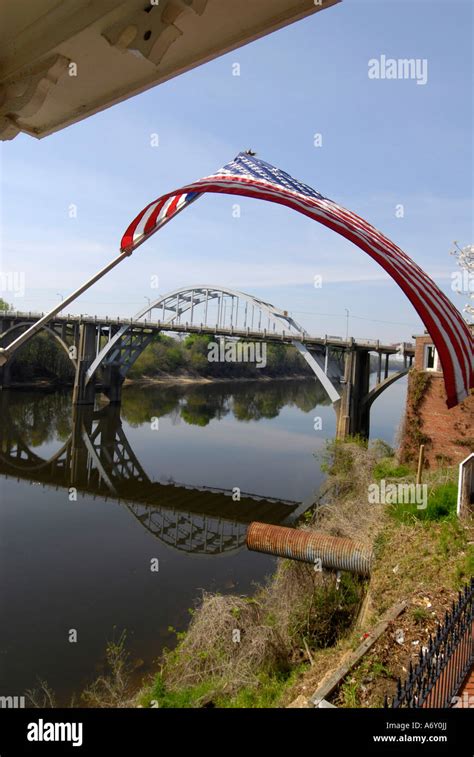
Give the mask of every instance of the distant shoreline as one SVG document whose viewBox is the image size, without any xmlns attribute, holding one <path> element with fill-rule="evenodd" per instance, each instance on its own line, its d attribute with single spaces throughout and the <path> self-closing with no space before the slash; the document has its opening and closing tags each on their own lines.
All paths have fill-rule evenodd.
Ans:
<svg viewBox="0 0 474 757">
<path fill-rule="evenodd" d="M 156 377 L 147 377 L 132 379 L 126 378 L 123 387 L 134 386 L 140 386 L 144 387 L 164 384 L 197 385 L 231 383 L 245 383 L 258 381 L 264 383 L 294 380 L 313 380 L 315 376 L 304 374 L 289 375 L 272 377 L 267 375 L 247 377 L 211 377 L 184 375 L 163 374 Z M 13 382 L 2 390 L 35 390 L 44 391 L 73 389 L 73 382 L 60 382 L 47 378 L 24 382 Z M 98 384 L 99 393 L 102 387 Z"/>
<path fill-rule="evenodd" d="M 311 379 L 315 378 L 315 376 L 304 374 L 289 375 L 272 377 L 267 375 L 247 377 L 214 377 L 194 376 L 165 374 L 157 377 L 145 377 L 138 379 L 125 379 L 123 386 L 151 386 L 155 384 L 200 384 L 233 383 L 246 383 L 254 381 L 268 382 L 294 380 Z"/>
</svg>

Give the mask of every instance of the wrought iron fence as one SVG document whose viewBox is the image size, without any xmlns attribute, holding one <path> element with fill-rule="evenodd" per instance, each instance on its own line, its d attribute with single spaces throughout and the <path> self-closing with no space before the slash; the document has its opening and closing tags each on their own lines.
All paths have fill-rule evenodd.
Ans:
<svg viewBox="0 0 474 757">
<path fill-rule="evenodd" d="M 430 635 L 428 645 L 420 651 L 418 663 L 414 666 L 411 661 L 408 675 L 404 683 L 398 678 L 396 694 L 390 704 L 385 696 L 385 706 L 395 708 L 445 708 L 450 706 L 466 676 L 474 662 L 474 577 L 471 580 L 458 595 L 458 600 L 454 601 L 450 612 L 446 612 L 444 622 L 439 624 L 434 638 Z"/>
</svg>

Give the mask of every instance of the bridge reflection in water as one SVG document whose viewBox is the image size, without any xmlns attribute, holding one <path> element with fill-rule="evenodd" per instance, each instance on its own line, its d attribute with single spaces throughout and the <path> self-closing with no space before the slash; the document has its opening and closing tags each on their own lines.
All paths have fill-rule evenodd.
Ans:
<svg viewBox="0 0 474 757">
<path fill-rule="evenodd" d="M 310 504 L 241 492 L 238 502 L 232 498 L 233 491 L 170 481 L 165 483 L 151 480 L 138 460 L 123 429 L 119 406 L 109 405 L 96 411 L 90 406 L 77 406 L 73 409 L 71 434 L 61 448 L 50 457 L 43 458 L 34 451 L 10 411 L 6 394 L 0 394 L 0 474 L 6 476 L 67 490 L 74 486 L 79 493 L 112 498 L 123 504 L 145 529 L 168 545 L 182 551 L 195 554 L 216 555 L 241 548 L 244 544 L 248 524 L 254 520 L 277 524 L 292 523 Z"/>
</svg>

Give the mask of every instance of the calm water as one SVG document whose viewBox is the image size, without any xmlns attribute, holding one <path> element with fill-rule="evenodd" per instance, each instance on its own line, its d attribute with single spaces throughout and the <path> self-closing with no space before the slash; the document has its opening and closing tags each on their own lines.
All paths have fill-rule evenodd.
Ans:
<svg viewBox="0 0 474 757">
<path fill-rule="evenodd" d="M 37 685 L 38 679 L 46 680 L 63 704 L 90 682 L 101 668 L 106 641 L 127 628 L 130 653 L 140 662 L 139 675 L 149 673 L 162 648 L 175 640 L 168 627 L 186 628 L 190 609 L 204 590 L 248 593 L 274 569 L 274 558 L 246 551 L 244 543 L 246 526 L 251 520 L 290 524 L 304 501 L 317 491 L 322 479 L 320 467 L 325 440 L 334 436 L 335 415 L 318 383 L 311 380 L 183 386 L 126 387 L 120 410 L 107 406 L 97 410 L 85 409 L 72 416 L 69 393 L 0 392 L 0 568 L 2 578 L 0 592 L 0 695 L 20 695 Z M 403 408 L 406 386 L 403 380 L 390 387 L 372 408 L 372 435 L 393 443 Z M 323 431 L 314 431 L 314 417 L 321 416 Z M 77 644 L 67 640 L 70 629 L 77 630 Z M 237 486 L 241 492 L 241 501 L 233 501 L 232 492 Z M 159 571 L 149 569 L 153 559 L 158 560 Z"/>
</svg>

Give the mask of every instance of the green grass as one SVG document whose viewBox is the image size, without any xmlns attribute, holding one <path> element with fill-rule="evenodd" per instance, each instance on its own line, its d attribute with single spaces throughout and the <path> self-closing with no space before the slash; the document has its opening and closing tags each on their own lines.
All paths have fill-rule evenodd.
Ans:
<svg viewBox="0 0 474 757">
<path fill-rule="evenodd" d="M 183 688 L 178 691 L 172 691 L 167 689 L 163 680 L 162 676 L 158 674 L 150 690 L 141 698 L 140 703 L 143 707 L 157 707 L 166 709 L 171 708 L 196 708 L 200 707 L 207 701 L 212 698 L 215 687 L 213 680 L 205 681 L 192 687 Z"/>
<path fill-rule="evenodd" d="M 412 614 L 413 618 L 418 624 L 422 624 L 426 622 L 430 617 L 428 612 L 425 608 L 421 607 L 416 607 L 418 608 L 413 609 Z"/>
<path fill-rule="evenodd" d="M 361 701 L 360 697 L 361 689 L 361 685 L 365 679 L 369 676 L 373 679 L 381 678 L 386 678 L 390 676 L 390 672 L 382 662 L 376 659 L 364 659 L 355 670 L 348 674 L 341 686 L 339 693 L 339 701 L 338 705 L 347 708 L 356 708 L 361 706 Z"/>
<path fill-rule="evenodd" d="M 408 522 L 412 519 L 423 521 L 429 521 L 433 522 L 450 520 L 456 517 L 457 491 L 457 486 L 453 483 L 447 483 L 437 487 L 429 494 L 426 509 L 420 509 L 416 504 L 398 503 L 390 506 L 389 512 L 394 519 L 400 522 Z"/>
<path fill-rule="evenodd" d="M 228 697 L 219 692 L 218 681 L 208 680 L 192 687 L 182 688 L 177 691 L 167 689 L 161 674 L 157 675 L 151 688 L 140 698 L 141 707 L 158 708 L 199 708 L 207 705 L 219 708 L 269 708 L 277 706 L 287 688 L 292 685 L 305 666 L 301 665 L 294 668 L 289 675 L 279 674 L 262 673 L 259 677 L 259 681 L 257 687 L 242 687 L 235 696 Z"/>
<path fill-rule="evenodd" d="M 466 550 L 465 554 L 461 558 L 456 566 L 456 576 L 457 588 L 461 588 L 474 574 L 474 545 L 469 545 Z"/>
<path fill-rule="evenodd" d="M 374 468 L 373 473 L 374 479 L 377 480 L 393 478 L 403 478 L 411 474 L 410 468 L 406 465 L 397 465 L 393 459 L 384 459 L 377 463 Z"/>
<path fill-rule="evenodd" d="M 230 698 L 220 697 L 216 697 L 216 706 L 223 708 L 268 708 L 277 707 L 281 701 L 284 694 L 288 687 L 292 685 L 305 667 L 303 664 L 294 668 L 289 675 L 262 673 L 259 677 L 259 683 L 257 687 L 242 688 L 235 696 Z"/>
</svg>

